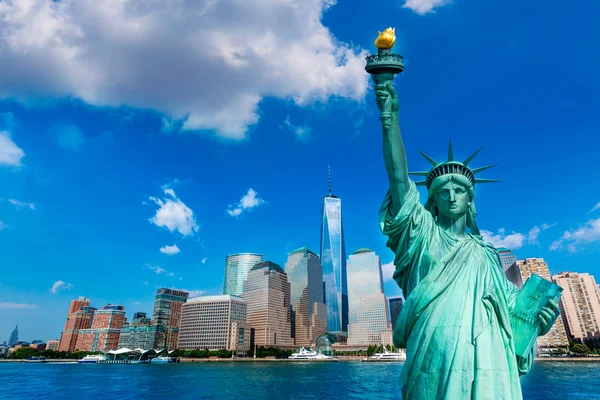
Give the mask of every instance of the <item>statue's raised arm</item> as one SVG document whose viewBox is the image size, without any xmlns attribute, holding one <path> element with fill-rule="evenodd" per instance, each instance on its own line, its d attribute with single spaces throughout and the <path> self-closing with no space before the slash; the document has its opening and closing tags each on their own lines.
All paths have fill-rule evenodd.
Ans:
<svg viewBox="0 0 600 400">
<path fill-rule="evenodd" d="M 380 118 L 382 123 L 383 139 L 383 147 L 384 161 L 390 187 L 390 192 L 392 199 L 392 216 L 399 210 L 405 200 L 405 196 L 410 187 L 410 179 L 408 175 L 408 171 L 406 154 L 400 130 L 398 113 L 399 109 L 398 95 L 392 83 L 393 74 L 372 75 L 375 83 L 376 99 L 378 107 L 380 111 Z"/>
</svg>

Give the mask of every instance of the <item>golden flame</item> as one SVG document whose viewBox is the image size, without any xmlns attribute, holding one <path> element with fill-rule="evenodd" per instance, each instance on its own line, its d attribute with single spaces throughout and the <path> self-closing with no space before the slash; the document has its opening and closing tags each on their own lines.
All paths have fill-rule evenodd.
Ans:
<svg viewBox="0 0 600 400">
<path fill-rule="evenodd" d="M 382 32 L 378 32 L 379 35 L 375 41 L 375 46 L 379 49 L 390 49 L 393 47 L 396 38 L 395 33 L 395 28 L 389 27 Z"/>
</svg>

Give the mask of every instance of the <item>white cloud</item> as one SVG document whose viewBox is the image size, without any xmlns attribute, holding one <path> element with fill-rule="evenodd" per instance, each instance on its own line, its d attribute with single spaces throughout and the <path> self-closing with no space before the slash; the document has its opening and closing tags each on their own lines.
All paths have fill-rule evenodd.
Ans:
<svg viewBox="0 0 600 400">
<path fill-rule="evenodd" d="M 206 293 L 205 291 L 201 290 L 190 290 L 189 293 L 189 298 L 197 297 L 201 296 Z"/>
<path fill-rule="evenodd" d="M 18 303 L 4 302 L 0 302 L 0 309 L 32 309 L 37 308 L 37 304 Z"/>
<path fill-rule="evenodd" d="M 208 257 L 203 257 L 205 258 L 202 258 L 201 262 L 202 264 L 206 264 Z"/>
<path fill-rule="evenodd" d="M 436 8 L 440 7 L 447 4 L 451 2 L 450 0 L 406 0 L 403 7 L 408 8 L 421 15 L 431 12 Z"/>
<path fill-rule="evenodd" d="M 308 140 L 311 136 L 312 130 L 309 126 L 303 125 L 296 125 L 292 123 L 288 115 L 284 121 L 285 126 L 291 130 L 295 135 L 296 139 L 303 141 Z"/>
<path fill-rule="evenodd" d="M 35 205 L 32 203 L 23 202 L 15 199 L 9 199 L 8 201 L 18 209 L 26 207 L 32 210 L 35 210 Z"/>
<path fill-rule="evenodd" d="M 147 265 L 148 268 L 154 271 L 155 271 L 156 274 L 160 274 L 166 272 L 166 270 L 158 266 L 155 266 Z"/>
<path fill-rule="evenodd" d="M 391 262 L 382 265 L 382 272 L 384 281 L 389 281 L 393 280 L 393 273 L 395 272 L 395 268 L 396 268 L 392 260 Z"/>
<path fill-rule="evenodd" d="M 75 97 L 96 106 L 127 106 L 155 109 L 182 123 L 182 128 L 190 130 L 215 129 L 222 137 L 242 139 L 248 126 L 258 122 L 258 105 L 265 96 L 292 100 L 300 106 L 338 96 L 358 100 L 364 98 L 369 78 L 364 71 L 364 52 L 338 41 L 321 22 L 323 14 L 336 0 L 290 0 L 254 2 L 245 0 L 217 1 L 177 1 L 117 0 L 108 2 L 95 0 L 31 0 L 25 1 L 0 2 L 0 54 L 4 62 L 0 98 L 12 97 L 25 102 L 41 97 Z"/>
<path fill-rule="evenodd" d="M 174 276 L 174 273 L 172 272 L 170 272 L 165 275 L 172 277 Z"/>
<path fill-rule="evenodd" d="M 499 229 L 497 234 L 490 231 L 485 230 L 481 230 L 480 232 L 484 240 L 489 242 L 497 248 L 500 247 L 504 247 L 509 249 L 514 250 L 521 248 L 526 238 L 522 233 L 513 232 L 508 235 L 505 234 L 505 230 L 503 228 Z"/>
<path fill-rule="evenodd" d="M 600 242 L 600 216 L 599 218 L 590 220 L 580 226 L 576 229 L 572 229 L 564 232 L 560 239 L 552 243 L 549 250 L 559 250 L 565 248 L 570 252 L 576 252 L 580 250 L 591 243 Z"/>
<path fill-rule="evenodd" d="M 59 290 L 67 290 L 72 289 L 73 285 L 69 283 L 67 283 L 61 280 L 56 280 L 53 284 L 50 290 L 52 294 L 56 294 Z"/>
<path fill-rule="evenodd" d="M 25 155 L 22 149 L 17 146 L 11 139 L 10 133 L 7 131 L 0 131 L 0 165 L 10 166 L 14 166 L 18 167 L 22 165 L 21 160 Z M 2 29 L 0 24 L 0 31 Z M 0 4 L 0 9 L 2 6 Z M 2 54 L 0 50 L 0 55 Z"/>
<path fill-rule="evenodd" d="M 599 202 L 589 211 L 592 212 L 593 212 L 600 209 L 600 202 Z"/>
<path fill-rule="evenodd" d="M 134 301 L 133 303 L 134 305 L 138 305 L 142 304 L 142 303 L 138 301 Z"/>
<path fill-rule="evenodd" d="M 150 283 L 146 280 L 145 280 L 141 282 L 141 284 L 146 285 L 147 285 Z"/>
<path fill-rule="evenodd" d="M 176 254 L 180 252 L 180 250 L 176 244 L 172 245 L 173 246 L 165 245 L 165 246 L 160 248 L 159 251 L 164 254 L 171 255 L 172 255 Z"/>
<path fill-rule="evenodd" d="M 155 197 L 150 197 L 150 199 L 160 206 L 156 213 L 149 221 L 157 226 L 166 228 L 171 232 L 178 231 L 182 236 L 192 235 L 199 230 L 194 213 L 191 209 L 182 202 L 175 194 L 174 189 L 166 188 L 163 192 L 170 197 L 162 200 Z"/>
<path fill-rule="evenodd" d="M 227 212 L 230 216 L 235 217 L 239 216 L 243 211 L 251 209 L 256 207 L 266 202 L 262 199 L 258 198 L 258 194 L 251 187 L 246 194 L 241 198 L 240 202 L 236 205 L 229 205 Z"/>
</svg>

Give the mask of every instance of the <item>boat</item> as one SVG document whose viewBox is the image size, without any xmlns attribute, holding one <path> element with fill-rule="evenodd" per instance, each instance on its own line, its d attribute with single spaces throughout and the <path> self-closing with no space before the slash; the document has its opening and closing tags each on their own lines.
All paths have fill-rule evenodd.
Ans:
<svg viewBox="0 0 600 400">
<path fill-rule="evenodd" d="M 103 355 L 99 354 L 97 355 L 87 355 L 82 359 L 78 360 L 78 363 L 83 364 L 95 364 L 99 362 L 99 361 L 103 361 L 107 360 L 107 357 Z"/>
<path fill-rule="evenodd" d="M 157 356 L 159 357 L 152 358 L 150 361 L 151 364 L 164 364 L 177 362 L 175 357 L 163 356 Z"/>
<path fill-rule="evenodd" d="M 321 354 L 309 348 L 300 347 L 298 353 L 294 353 L 288 357 L 288 359 L 297 360 L 326 360 L 333 359 L 332 357 Z"/>
<path fill-rule="evenodd" d="M 390 352 L 385 347 L 383 348 L 384 352 L 382 353 L 376 353 L 364 361 L 406 361 L 406 354 L 404 349 L 398 349 L 398 352 Z"/>
<path fill-rule="evenodd" d="M 46 358 L 43 356 L 34 356 L 23 360 L 27 363 L 44 363 L 46 362 Z"/>
</svg>

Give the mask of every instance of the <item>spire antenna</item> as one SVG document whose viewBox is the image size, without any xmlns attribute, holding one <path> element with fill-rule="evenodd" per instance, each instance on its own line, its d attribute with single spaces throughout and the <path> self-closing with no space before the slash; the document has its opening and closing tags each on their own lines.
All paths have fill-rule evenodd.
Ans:
<svg viewBox="0 0 600 400">
<path fill-rule="evenodd" d="M 328 188 L 329 196 L 333 195 L 332 194 L 331 182 L 331 178 L 330 165 L 328 165 Z"/>
</svg>

